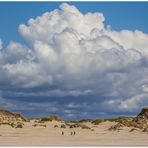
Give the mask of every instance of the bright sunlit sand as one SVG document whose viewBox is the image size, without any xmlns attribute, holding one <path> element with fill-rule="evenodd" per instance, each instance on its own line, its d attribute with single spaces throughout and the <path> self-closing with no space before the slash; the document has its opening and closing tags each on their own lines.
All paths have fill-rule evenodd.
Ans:
<svg viewBox="0 0 148 148">
<path fill-rule="evenodd" d="M 14 129 L 11 127 L 7 125 L 1 125 L 0 128 L 0 146 L 148 146 L 148 133 L 144 133 L 140 131 L 137 131 L 129 132 L 131 128 L 123 128 L 122 130 L 118 131 L 107 131 L 110 126 L 115 124 L 116 123 L 108 122 L 104 122 L 97 126 L 89 123 L 85 123 L 86 125 L 91 127 L 94 131 L 87 129 L 75 128 L 77 129 L 64 128 L 66 129 L 58 128 L 54 128 L 54 125 L 59 125 L 60 127 L 61 122 L 49 122 L 44 124 L 48 127 L 40 127 L 42 126 L 35 127 L 31 126 L 35 123 L 32 122 L 30 123 L 26 123 L 24 127 L 20 129 Z M 77 133 L 75 135 L 71 135 L 72 134 L 70 133 L 74 131 Z M 64 133 L 64 135 L 62 135 L 62 130 Z"/>
</svg>

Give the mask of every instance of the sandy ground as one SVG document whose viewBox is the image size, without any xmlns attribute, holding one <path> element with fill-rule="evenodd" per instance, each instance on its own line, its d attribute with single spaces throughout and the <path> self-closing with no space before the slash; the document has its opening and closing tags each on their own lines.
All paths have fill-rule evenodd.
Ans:
<svg viewBox="0 0 148 148">
<path fill-rule="evenodd" d="M 98 125 L 97 126 L 89 123 L 84 123 L 94 129 L 94 131 L 92 131 L 88 129 L 75 128 L 71 129 L 67 127 L 66 129 L 58 128 L 54 128 L 55 123 L 56 124 L 60 125 L 61 123 L 52 122 L 48 122 L 49 123 L 46 123 L 47 127 L 40 127 L 42 126 L 35 127 L 31 126 L 35 123 L 26 123 L 24 127 L 21 129 L 17 128 L 17 129 L 11 127 L 7 125 L 1 125 L 0 128 L 0 146 L 148 146 L 148 133 L 144 133 L 140 131 L 137 131 L 129 132 L 130 128 L 125 128 L 122 130 L 118 132 L 119 131 L 110 131 L 106 130 L 112 125 L 116 123 L 106 122 L 102 123 Z M 70 132 L 75 130 L 76 134 L 77 135 L 71 137 Z M 61 135 L 62 131 L 64 131 L 64 135 Z"/>
</svg>

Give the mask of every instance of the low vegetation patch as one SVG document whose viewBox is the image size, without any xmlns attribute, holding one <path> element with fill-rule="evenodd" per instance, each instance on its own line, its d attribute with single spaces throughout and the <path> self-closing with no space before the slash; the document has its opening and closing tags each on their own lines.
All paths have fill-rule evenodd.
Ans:
<svg viewBox="0 0 148 148">
<path fill-rule="evenodd" d="M 22 119 L 23 122 L 29 122 L 29 118 L 28 120 L 26 117 L 19 113 L 14 113 L 15 117 L 18 118 Z"/>
<path fill-rule="evenodd" d="M 0 123 L 0 125 L 8 125 L 12 127 L 14 127 L 14 123 L 10 123 L 6 122 L 7 123 Z"/>
<path fill-rule="evenodd" d="M 53 115 L 51 116 L 45 116 L 40 118 L 36 118 L 35 122 L 37 123 L 41 123 L 51 121 L 62 121 L 62 120 L 59 116 Z"/>
<path fill-rule="evenodd" d="M 54 128 L 58 128 L 58 125 L 54 125 Z"/>
<path fill-rule="evenodd" d="M 67 125 L 63 124 L 62 123 L 61 128 L 66 128 L 66 126 Z"/>
<path fill-rule="evenodd" d="M 91 128 L 83 124 L 82 124 L 79 126 L 83 129 L 91 129 Z"/>
<path fill-rule="evenodd" d="M 78 121 L 79 123 L 88 122 L 92 122 L 94 120 L 90 119 L 83 119 Z"/>
<path fill-rule="evenodd" d="M 44 116 L 45 117 L 41 117 L 41 119 L 39 121 L 43 122 L 52 121 L 50 117 Z"/>
<path fill-rule="evenodd" d="M 101 123 L 106 121 L 115 122 L 117 121 L 117 118 L 107 118 L 103 119 L 97 119 L 92 121 L 93 124 L 97 125 Z"/>
<path fill-rule="evenodd" d="M 118 131 L 122 129 L 120 128 L 124 126 L 122 125 L 124 124 L 118 123 L 117 124 L 112 126 L 108 129 L 110 131 L 114 131 L 118 130 Z"/>
<path fill-rule="evenodd" d="M 124 124 L 129 121 L 132 121 L 133 119 L 133 117 L 120 116 L 122 117 L 112 118 L 98 119 L 92 121 L 93 124 L 97 125 L 103 122 L 108 121 L 113 122 L 117 122 L 123 124 Z"/>
<path fill-rule="evenodd" d="M 57 121 L 62 121 L 62 120 L 59 116 L 55 115 L 53 115 L 49 117 L 51 118 L 49 119 Z"/>
<path fill-rule="evenodd" d="M 15 128 L 23 128 L 23 125 L 25 124 L 18 122 L 20 123 L 17 123 Z"/>
<path fill-rule="evenodd" d="M 0 123 L 0 125 L 8 125 L 12 127 L 13 128 L 23 128 L 24 124 L 25 123 L 19 122 L 15 122 L 17 123 L 13 122 L 12 123 L 10 122 L 6 122 L 4 123 Z"/>
</svg>

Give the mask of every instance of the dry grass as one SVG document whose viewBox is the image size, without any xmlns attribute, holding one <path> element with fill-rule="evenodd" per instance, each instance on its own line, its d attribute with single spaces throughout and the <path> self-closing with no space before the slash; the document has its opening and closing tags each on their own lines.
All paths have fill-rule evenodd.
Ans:
<svg viewBox="0 0 148 148">
<path fill-rule="evenodd" d="M 18 118 L 22 119 L 23 122 L 29 122 L 29 118 L 28 120 L 26 117 L 19 113 L 14 113 L 15 117 Z"/>
<path fill-rule="evenodd" d="M 24 124 L 19 122 L 19 124 L 18 122 L 15 128 L 23 128 L 23 126 Z"/>
<path fill-rule="evenodd" d="M 83 124 L 82 124 L 79 126 L 83 129 L 92 129 L 90 127 Z"/>
<path fill-rule="evenodd" d="M 43 122 L 52 121 L 50 117 L 44 116 L 45 117 L 40 117 L 42 118 L 38 121 Z"/>
<path fill-rule="evenodd" d="M 61 128 L 66 128 L 66 126 L 67 125 L 63 124 L 62 123 Z"/>
<path fill-rule="evenodd" d="M 118 130 L 118 131 L 122 129 L 120 128 L 124 126 L 122 125 L 124 124 L 118 123 L 117 124 L 112 126 L 108 129 L 110 131 L 114 131 Z"/>
<path fill-rule="evenodd" d="M 35 122 L 38 123 L 42 123 L 50 121 L 62 121 L 62 120 L 59 116 L 53 115 L 51 116 L 45 116 L 38 118 L 34 118 Z M 33 119 L 32 118 L 32 120 L 33 120 Z"/>
</svg>

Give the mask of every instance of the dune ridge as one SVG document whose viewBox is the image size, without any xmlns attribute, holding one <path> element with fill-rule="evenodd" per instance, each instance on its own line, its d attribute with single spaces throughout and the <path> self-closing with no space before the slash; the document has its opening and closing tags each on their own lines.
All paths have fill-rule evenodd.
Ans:
<svg viewBox="0 0 148 148">
<path fill-rule="evenodd" d="M 65 121 L 56 115 L 46 116 L 38 118 L 33 118 L 29 119 L 18 113 L 14 113 L 6 110 L 0 110 L 0 146 L 148 146 L 148 141 L 147 143 L 148 135 L 148 108 L 146 107 L 141 110 L 141 111 L 136 117 L 132 117 L 124 116 L 115 118 L 95 119 L 96 120 L 88 119 L 83 119 L 79 121 Z"/>
</svg>

